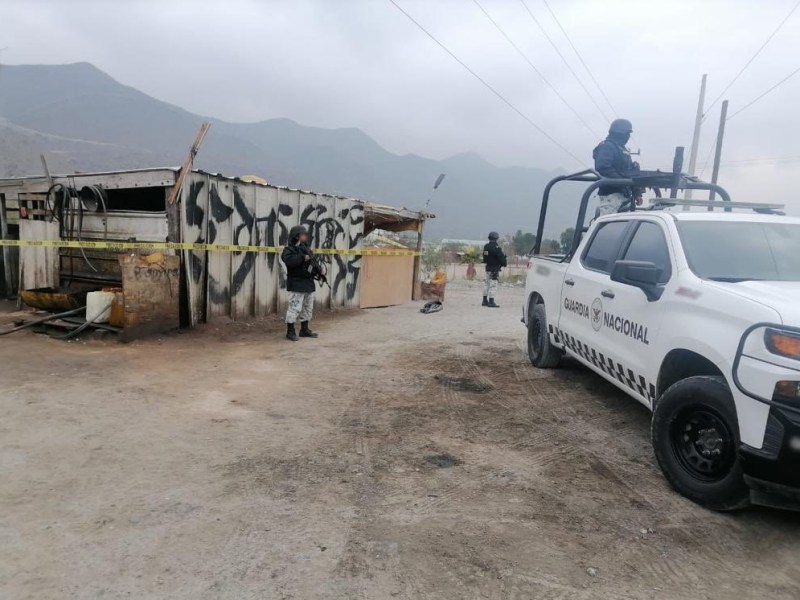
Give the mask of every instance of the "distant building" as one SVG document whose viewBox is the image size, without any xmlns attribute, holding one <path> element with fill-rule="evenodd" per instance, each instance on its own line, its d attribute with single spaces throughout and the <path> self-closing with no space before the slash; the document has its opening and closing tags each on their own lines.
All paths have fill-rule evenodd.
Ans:
<svg viewBox="0 0 800 600">
<path fill-rule="evenodd" d="M 456 246 L 473 246 L 482 247 L 486 242 L 486 240 L 479 240 L 457 239 L 442 239 L 439 247 L 451 245 Z"/>
</svg>

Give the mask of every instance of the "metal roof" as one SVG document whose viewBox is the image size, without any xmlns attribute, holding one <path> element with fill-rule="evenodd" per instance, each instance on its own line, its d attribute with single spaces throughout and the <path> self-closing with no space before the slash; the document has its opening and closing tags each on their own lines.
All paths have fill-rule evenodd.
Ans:
<svg viewBox="0 0 800 600">
<path fill-rule="evenodd" d="M 375 217 L 375 221 L 387 224 L 412 221 L 422 221 L 436 217 L 433 213 L 422 211 L 415 211 L 405 208 L 400 208 L 347 196 L 324 193 L 278 185 L 253 181 L 247 181 L 241 178 L 247 176 L 229 176 L 200 169 L 193 169 L 192 172 L 235 182 L 244 185 L 257 186 L 315 195 L 326 198 L 350 200 L 364 205 L 366 211 Z M 157 173 L 162 174 L 171 173 L 173 177 L 178 173 L 180 167 L 170 166 L 97 172 L 78 172 L 70 174 L 62 174 L 52 175 L 52 180 L 101 177 L 105 178 L 133 174 Z M 32 176 L 0 178 L 0 187 L 13 187 L 33 183 L 46 183 L 47 177 L 43 176 Z"/>
</svg>

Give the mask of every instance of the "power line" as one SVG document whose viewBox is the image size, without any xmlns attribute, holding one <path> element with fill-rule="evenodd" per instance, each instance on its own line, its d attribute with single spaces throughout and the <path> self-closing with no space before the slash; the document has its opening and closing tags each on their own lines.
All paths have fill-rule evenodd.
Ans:
<svg viewBox="0 0 800 600">
<path fill-rule="evenodd" d="M 478 0 L 472 0 L 487 18 L 504 37 L 508 42 L 520 55 L 534 71 L 557 96 L 572 112 L 576 117 L 589 131 L 595 138 L 600 137 L 591 127 L 558 91 L 543 74 L 538 69 L 529 58 L 510 37 L 503 29 L 491 16 L 481 4 Z"/>
<path fill-rule="evenodd" d="M 781 30 L 783 26 L 793 14 L 800 6 L 800 0 L 798 1 L 782 21 L 778 25 L 774 31 L 770 34 L 766 40 L 758 49 L 731 81 L 722 91 L 714 101 L 710 104 L 703 117 L 704 120 L 713 106 L 717 103 L 732 86 L 769 43 L 777 33 Z"/>
<path fill-rule="evenodd" d="M 748 108 L 767 95 L 784 83 L 799 72 L 800 72 L 800 66 L 783 79 L 777 83 L 735 112 L 729 116 L 727 120 L 731 119 Z"/>
<path fill-rule="evenodd" d="M 598 89 L 615 116 L 617 116 L 617 112 L 602 88 L 578 50 L 573 43 L 571 39 L 555 14 L 549 5 L 547 0 L 543 0 L 544 4 L 570 45 L 583 66 Z M 604 114 L 604 118 L 609 119 Z"/>
<path fill-rule="evenodd" d="M 800 71 L 800 66 L 774 85 L 758 96 L 729 116 L 727 117 L 726 122 L 730 120 L 766 96 L 795 75 Z M 712 144 L 702 169 L 699 176 L 701 177 L 709 163 L 711 153 L 714 148 L 714 144 Z M 730 164 L 730 162 L 722 164 Z"/>
<path fill-rule="evenodd" d="M 513 104 L 508 100 L 460 59 L 450 50 L 400 6 L 393 0 L 387 0 L 393 5 L 423 32 L 474 77 L 480 82 L 510 108 L 531 125 L 542 135 L 583 166 L 583 161 L 556 140 Z"/>
<path fill-rule="evenodd" d="M 567 68 L 603 117 L 608 123 L 608 119 L 602 109 L 569 63 L 563 55 L 558 47 L 538 20 L 524 0 L 519 0 L 531 18 L 556 52 L 564 63 Z"/>
</svg>

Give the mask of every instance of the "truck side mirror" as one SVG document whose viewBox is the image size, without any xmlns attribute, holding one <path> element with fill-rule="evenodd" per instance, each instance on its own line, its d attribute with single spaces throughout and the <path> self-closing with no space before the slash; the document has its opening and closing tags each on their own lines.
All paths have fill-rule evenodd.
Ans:
<svg viewBox="0 0 800 600">
<path fill-rule="evenodd" d="M 650 302 L 659 300 L 663 293 L 663 287 L 657 285 L 663 271 L 655 265 L 655 263 L 643 261 L 639 261 L 617 260 L 615 264 L 610 276 L 612 281 L 639 288 L 643 291 Z"/>
</svg>

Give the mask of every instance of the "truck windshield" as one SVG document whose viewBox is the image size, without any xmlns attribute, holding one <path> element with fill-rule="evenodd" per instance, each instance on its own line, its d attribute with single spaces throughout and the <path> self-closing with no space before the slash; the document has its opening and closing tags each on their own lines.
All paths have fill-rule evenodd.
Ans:
<svg viewBox="0 0 800 600">
<path fill-rule="evenodd" d="M 755 280 L 778 281 L 800 281 L 800 224 L 752 222 L 685 221 L 677 224 L 689 266 L 696 275 L 702 278 L 716 281 L 737 282 Z"/>
</svg>

